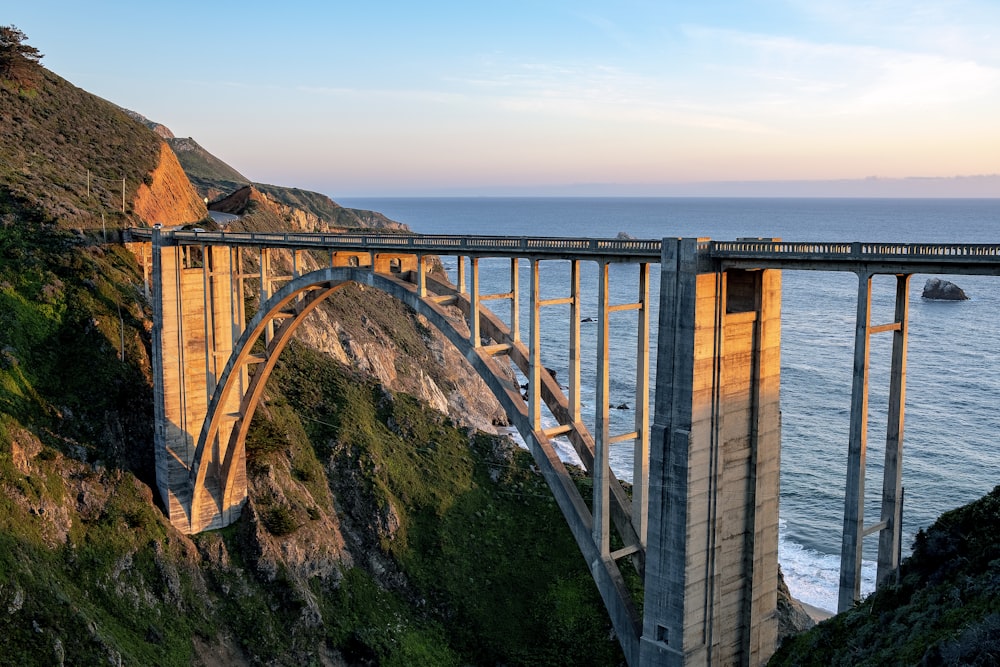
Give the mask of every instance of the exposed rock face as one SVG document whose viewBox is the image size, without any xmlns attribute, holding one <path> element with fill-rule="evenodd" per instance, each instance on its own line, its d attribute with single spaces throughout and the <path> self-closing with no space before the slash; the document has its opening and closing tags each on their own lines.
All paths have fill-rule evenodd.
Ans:
<svg viewBox="0 0 1000 667">
<path fill-rule="evenodd" d="M 927 280 L 923 289 L 922 298 L 933 300 L 944 300 L 953 301 L 968 300 L 968 297 L 963 290 L 952 282 L 934 277 Z"/>
<path fill-rule="evenodd" d="M 244 215 L 257 210 L 266 210 L 294 231 L 329 233 L 360 227 L 365 227 L 380 230 L 409 231 L 407 226 L 392 220 L 377 212 L 342 207 L 325 196 L 317 193 L 290 188 L 258 184 L 240 187 L 227 196 L 211 203 L 211 210 L 240 215 Z"/>
<path fill-rule="evenodd" d="M 800 602 L 791 596 L 786 584 L 779 565 L 777 610 L 778 616 L 778 638 L 779 644 L 783 639 L 807 630 L 814 626 L 815 622 L 806 611 Z"/>
<path fill-rule="evenodd" d="M 204 219 L 207 215 L 207 208 L 194 190 L 173 152 L 166 143 L 161 143 L 159 164 L 152 174 L 150 184 L 142 183 L 138 187 L 133 209 L 147 224 L 161 223 L 165 225 L 175 225 L 193 222 Z"/>
</svg>

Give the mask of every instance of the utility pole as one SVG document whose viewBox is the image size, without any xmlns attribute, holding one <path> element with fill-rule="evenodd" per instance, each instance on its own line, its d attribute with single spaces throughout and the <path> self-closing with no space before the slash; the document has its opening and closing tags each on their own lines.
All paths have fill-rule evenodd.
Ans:
<svg viewBox="0 0 1000 667">
<path fill-rule="evenodd" d="M 123 175 L 122 182 L 122 212 L 125 213 L 125 178 Z"/>
</svg>

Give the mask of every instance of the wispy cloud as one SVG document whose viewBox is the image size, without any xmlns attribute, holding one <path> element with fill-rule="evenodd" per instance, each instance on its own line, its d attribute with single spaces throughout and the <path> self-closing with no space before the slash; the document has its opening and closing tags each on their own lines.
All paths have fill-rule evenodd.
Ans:
<svg viewBox="0 0 1000 667">
<path fill-rule="evenodd" d="M 729 83 L 729 102 L 743 106 L 799 108 L 804 112 L 828 115 L 886 113 L 917 107 L 940 107 L 963 103 L 1000 94 L 1000 68 L 945 54 L 849 43 L 817 42 L 797 38 L 704 28 L 693 28 L 688 30 L 692 39 L 715 44 L 719 53 L 725 55 L 708 64 L 723 85 Z"/>
</svg>

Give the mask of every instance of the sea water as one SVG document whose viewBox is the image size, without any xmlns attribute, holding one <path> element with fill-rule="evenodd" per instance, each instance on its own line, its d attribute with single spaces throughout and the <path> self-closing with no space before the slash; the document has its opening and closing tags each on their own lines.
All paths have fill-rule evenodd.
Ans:
<svg viewBox="0 0 1000 667">
<path fill-rule="evenodd" d="M 698 237 L 731 240 L 742 237 L 779 238 L 789 241 L 1000 243 L 1000 200 L 640 198 L 391 198 L 342 201 L 342 205 L 379 211 L 421 233 L 609 238 L 623 232 L 635 238 Z M 779 560 L 792 593 L 804 602 L 832 611 L 837 606 L 858 280 L 853 273 L 783 271 L 781 374 L 782 433 Z M 903 538 L 905 556 L 917 531 L 933 522 L 941 513 L 982 496 L 1000 482 L 1000 376 L 996 357 L 1000 332 L 1000 277 L 944 276 L 964 289 L 971 299 L 963 302 L 935 302 L 920 298 L 926 275 L 914 275 L 911 281 L 903 469 L 904 499 Z M 886 422 L 891 336 L 872 336 L 871 383 L 865 503 L 867 525 L 878 521 Z M 634 403 L 636 314 L 614 313 L 611 330 L 611 406 Z M 567 363 L 568 307 L 543 310 L 543 363 L 563 379 Z M 596 326 L 582 325 L 584 404 L 593 425 L 593 377 L 596 355 Z M 872 323 L 892 321 L 895 278 L 879 275 L 873 286 Z M 637 268 L 612 265 L 610 284 L 612 304 L 636 301 Z M 542 262 L 543 299 L 568 295 L 568 262 Z M 509 291 L 508 260 L 482 260 L 482 294 Z M 584 261 L 581 282 L 584 317 L 596 316 L 596 266 Z M 876 535 L 864 539 L 863 594 L 874 589 Z M 632 447 L 624 442 L 612 449 L 612 466 L 617 476 L 631 480 Z M 633 410 L 612 410 L 612 434 L 633 431 Z M 651 280 L 652 320 L 655 335 L 658 276 L 654 265 Z M 485 303 L 510 322 L 505 301 Z M 521 290 L 528 289 L 527 262 L 521 263 Z M 561 452 L 572 461 L 572 449 L 562 442 Z M 444 263 L 454 275 L 454 258 Z"/>
</svg>

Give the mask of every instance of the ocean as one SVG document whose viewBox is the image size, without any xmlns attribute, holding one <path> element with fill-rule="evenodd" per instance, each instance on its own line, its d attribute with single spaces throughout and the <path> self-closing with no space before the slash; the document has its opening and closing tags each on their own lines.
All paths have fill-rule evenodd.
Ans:
<svg viewBox="0 0 1000 667">
<path fill-rule="evenodd" d="M 531 236 L 615 237 L 620 231 L 640 239 L 695 236 L 727 241 L 742 237 L 779 238 L 788 241 L 851 241 L 1000 243 L 1000 199 L 531 198 L 383 198 L 340 200 L 341 205 L 378 211 L 423 233 Z M 781 404 L 782 430 L 779 560 L 791 592 L 802 601 L 826 610 L 836 610 L 844 501 L 857 286 L 854 273 L 787 271 L 783 271 Z M 1000 278 L 972 276 L 940 276 L 961 286 L 971 298 L 963 302 L 935 302 L 920 298 L 927 275 L 914 275 L 911 282 L 903 472 L 905 492 L 903 524 L 904 556 L 919 529 L 927 527 L 942 513 L 980 497 L 1000 483 L 1000 375 L 996 359 L 1000 334 Z M 891 338 L 887 336 L 873 336 L 866 489 L 866 524 L 877 523 L 882 479 Z M 625 312 L 612 319 L 611 405 L 634 402 L 635 315 Z M 565 345 L 568 309 L 556 307 L 543 311 L 543 363 L 560 374 L 567 365 Z M 878 276 L 873 287 L 873 323 L 891 322 L 895 280 Z M 542 263 L 543 299 L 567 295 L 568 262 Z M 612 303 L 636 301 L 636 268 L 612 266 Z M 507 261 L 481 263 L 482 293 L 508 291 Z M 581 281 L 585 317 L 596 312 L 596 267 L 585 261 Z M 874 590 L 876 534 L 865 539 L 862 592 Z M 611 451 L 615 473 L 628 481 L 631 474 L 631 443 L 624 443 Z M 584 383 L 594 372 L 594 329 L 582 327 Z M 631 431 L 631 410 L 612 410 L 612 434 Z M 488 302 L 490 306 L 507 320 L 506 302 Z M 655 266 L 650 294 L 655 307 L 658 290 Z M 593 398 L 585 396 L 584 410 L 593 409 Z M 445 262 L 454 280 L 454 259 Z M 526 291 L 527 273 L 520 280 Z"/>
</svg>

